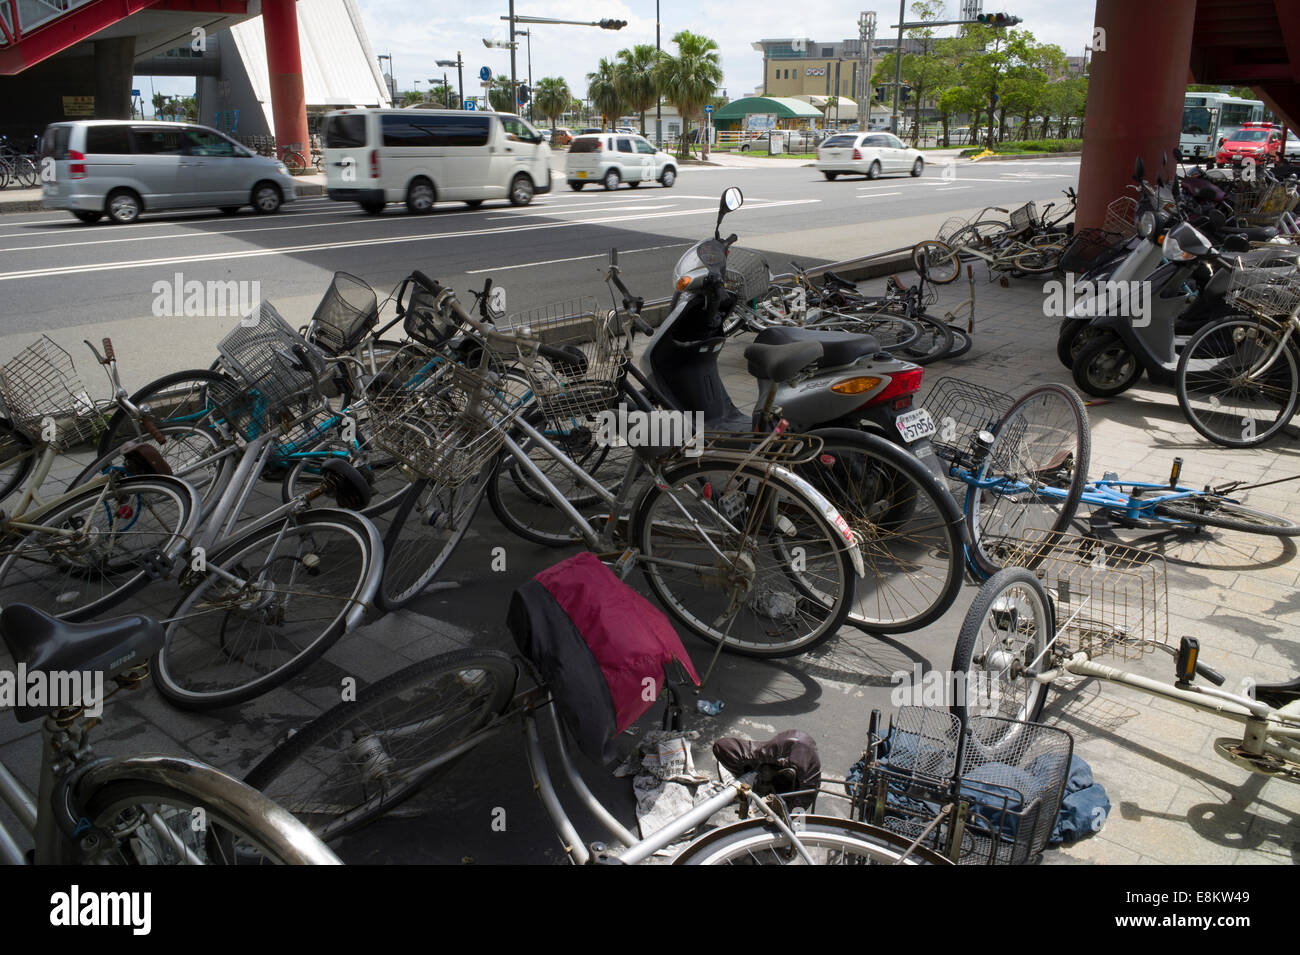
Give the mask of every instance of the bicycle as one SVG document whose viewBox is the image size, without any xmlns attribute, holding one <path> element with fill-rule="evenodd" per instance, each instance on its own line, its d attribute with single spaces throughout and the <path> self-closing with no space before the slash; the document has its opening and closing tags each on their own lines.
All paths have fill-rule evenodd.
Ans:
<svg viewBox="0 0 1300 955">
<path fill-rule="evenodd" d="M 1032 201 L 1013 211 L 989 206 L 970 221 L 958 218 L 950 219 L 941 229 L 936 239 L 922 241 L 912 248 L 912 260 L 919 271 L 924 262 L 932 281 L 943 285 L 958 278 L 962 258 L 978 258 L 985 262 L 990 280 L 1003 273 L 1019 276 L 1054 272 L 1072 234 L 1068 228 L 1061 228 L 1061 223 L 1073 213 L 1075 198 L 1071 189 L 1066 191 L 1071 207 L 1049 223 L 1047 216 L 1056 203 L 1049 203 L 1040 214 Z M 1008 214 L 1009 222 L 981 219 L 990 211 Z"/>
<path fill-rule="evenodd" d="M 1065 532 L 1080 505 L 1102 510 L 1115 523 L 1135 529 L 1196 530 L 1211 527 L 1281 537 L 1300 536 L 1300 524 L 1244 505 L 1234 495 L 1256 486 L 1237 481 L 1196 489 L 1178 484 L 1184 461 L 1175 457 L 1168 481 L 1162 483 L 1126 480 L 1111 472 L 1092 482 L 1087 477 L 1091 443 L 1085 408 L 1072 390 L 1060 385 L 1041 385 L 1017 399 L 949 377 L 936 382 L 926 404 L 942 424 L 934 448 L 964 497 L 964 512 L 970 532 L 968 559 L 980 576 L 987 577 L 1005 566 L 1006 556 L 1026 530 L 1036 528 Z"/>
<path fill-rule="evenodd" d="M 547 685 L 530 659 L 489 650 L 455 651 L 414 664 L 359 692 L 356 701 L 339 705 L 299 728 L 249 772 L 245 781 L 288 807 L 325 842 L 334 841 L 385 814 L 431 784 L 442 770 L 506 728 L 522 732 L 533 784 L 572 864 L 637 864 L 678 841 L 722 809 L 737 804 L 743 817 L 751 809 L 755 816 L 696 836 L 672 858 L 673 864 L 767 864 L 812 863 L 857 864 L 946 864 L 946 859 L 894 833 L 851 820 L 792 812 L 789 802 L 816 796 L 817 788 L 778 792 L 771 777 L 776 767 L 763 762 L 751 769 L 731 764 L 738 774 L 719 793 L 640 840 L 591 793 L 572 759 L 557 711 L 567 702 L 558 689 Z M 538 728 L 539 720 L 546 722 L 566 780 L 580 803 L 623 849 L 584 843 L 555 791 Z M 662 728 L 679 730 L 681 708 L 673 684 L 661 683 L 668 698 Z M 531 685 L 517 692 L 520 673 L 528 676 Z"/>
<path fill-rule="evenodd" d="M 682 445 L 633 447 L 622 477 L 612 488 L 591 474 L 529 420 L 525 403 L 504 392 L 491 355 L 504 355 L 527 376 L 533 400 L 547 416 L 548 426 L 566 435 L 569 423 L 620 408 L 649 416 L 655 409 L 623 372 L 629 343 L 604 317 L 559 306 L 525 313 L 507 332 L 473 318 L 460 306 L 452 292 L 417 271 L 412 277 L 433 295 L 447 341 L 459 329 L 477 338 L 480 346 L 475 367 L 450 358 L 416 387 L 387 387 L 367 395 L 376 443 L 433 484 L 451 489 L 469 485 L 477 498 L 485 478 L 509 463 L 550 507 L 530 506 L 511 515 L 518 526 L 559 515 L 564 543 L 576 537 L 593 552 L 616 555 L 621 575 L 640 565 L 651 590 L 676 620 L 718 647 L 756 656 L 784 656 L 802 652 L 838 631 L 853 601 L 853 575 L 862 576 L 862 560 L 852 531 L 829 502 L 789 467 L 816 456 L 820 441 L 786 434 L 703 436 L 699 457 L 685 458 Z M 573 502 L 534 460 L 534 454 L 553 462 L 581 487 L 584 497 Z M 415 345 L 397 367 L 420 367 L 429 360 L 426 350 Z M 475 508 L 469 503 L 446 520 L 454 527 L 466 526 Z M 579 511 L 590 503 L 598 512 L 590 517 Z M 575 354 L 574 338 L 590 343 Z"/>
<path fill-rule="evenodd" d="M 206 764 L 184 757 L 155 755 L 97 758 L 90 741 L 91 731 L 102 719 L 90 714 L 119 690 L 136 690 L 148 676 L 147 658 L 163 643 L 161 626 L 140 616 L 76 625 L 57 620 L 24 605 L 8 605 L 0 614 L 0 635 L 16 664 L 47 677 L 50 687 L 67 675 L 84 677 L 84 682 L 61 684 L 82 687 L 78 698 L 19 707 L 15 715 L 20 723 L 42 718 L 38 790 L 35 796 L 0 761 L 0 797 L 34 842 L 30 854 L 24 853 L 8 828 L 0 820 L 0 862 L 7 864 L 257 864 L 263 862 L 294 864 L 341 864 L 338 857 L 293 816 L 248 785 Z M 92 676 L 118 685 L 111 693 L 97 699 Z"/>
<path fill-rule="evenodd" d="M 1169 645 L 1167 587 L 1163 557 L 1134 548 L 1051 532 L 1034 531 L 1008 554 L 1008 566 L 984 583 L 964 621 L 953 656 L 952 671 L 959 676 L 958 693 L 969 692 L 978 684 L 984 687 L 981 707 L 1015 719 L 1036 720 L 1044 708 L 1048 687 L 1068 674 L 1101 679 L 1224 717 L 1243 725 L 1242 738 L 1220 737 L 1213 743 L 1217 754 L 1249 772 L 1300 783 L 1300 680 L 1274 685 L 1253 685 L 1253 695 L 1223 692 L 1224 677 L 1200 661 L 1198 640 L 1184 636 L 1176 649 Z M 1176 658 L 1173 685 L 1096 661 L 1105 654 L 1133 660 L 1158 650 Z M 955 715 L 962 719 L 971 708 L 964 703 L 951 706 Z M 1199 675 L 1214 686 L 1196 684 Z"/>
<path fill-rule="evenodd" d="M 300 175 L 306 172 L 308 165 L 307 161 L 302 152 L 303 148 L 303 143 L 294 143 L 283 146 L 280 152 L 281 160 L 289 170 L 291 175 Z"/>
</svg>

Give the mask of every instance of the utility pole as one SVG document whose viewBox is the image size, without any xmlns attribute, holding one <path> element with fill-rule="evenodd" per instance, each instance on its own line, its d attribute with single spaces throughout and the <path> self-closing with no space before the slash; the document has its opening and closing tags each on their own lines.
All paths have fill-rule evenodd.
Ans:
<svg viewBox="0 0 1300 955">
<path fill-rule="evenodd" d="M 515 10 L 515 0 L 509 0 L 509 35 L 511 71 L 512 112 L 518 108 L 518 89 L 516 69 Z"/>
<path fill-rule="evenodd" d="M 893 96 L 893 106 L 891 118 L 891 134 L 898 136 L 900 116 L 899 112 L 901 84 L 901 65 L 903 53 L 905 10 L 905 0 L 900 0 L 900 7 L 896 56 L 896 66 Z"/>
<path fill-rule="evenodd" d="M 662 145 L 662 120 L 661 109 L 662 97 L 657 95 L 656 108 L 656 134 L 655 143 L 657 149 Z M 657 55 L 660 51 L 660 5 L 659 0 L 656 0 L 656 49 Z"/>
</svg>

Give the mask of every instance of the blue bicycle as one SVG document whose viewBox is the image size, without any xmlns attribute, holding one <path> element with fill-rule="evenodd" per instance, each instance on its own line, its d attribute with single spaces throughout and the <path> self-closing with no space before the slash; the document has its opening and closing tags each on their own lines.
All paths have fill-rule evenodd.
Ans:
<svg viewBox="0 0 1300 955">
<path fill-rule="evenodd" d="M 1018 399 L 957 379 L 945 378 L 938 381 L 925 402 L 939 428 L 933 444 L 937 455 L 947 464 L 955 495 L 961 495 L 968 529 L 967 560 L 977 577 L 987 577 L 1003 568 L 1005 555 L 1032 529 L 1064 533 L 1081 505 L 1104 510 L 1112 522 L 1130 528 L 1190 531 L 1210 527 L 1281 537 L 1300 535 L 1300 523 L 1244 505 L 1235 495 L 1268 482 L 1253 484 L 1237 481 L 1197 489 L 1179 484 L 1183 461 L 1175 457 L 1168 480 L 1163 483 L 1126 480 L 1111 471 L 1096 481 L 1087 480 L 1091 443 L 1086 411 L 1077 393 L 1065 386 L 1053 384 L 1036 387 Z"/>
</svg>

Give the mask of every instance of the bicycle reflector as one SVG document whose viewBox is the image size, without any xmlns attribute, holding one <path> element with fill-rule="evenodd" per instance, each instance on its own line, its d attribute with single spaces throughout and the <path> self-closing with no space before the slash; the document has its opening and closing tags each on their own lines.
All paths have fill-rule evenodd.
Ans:
<svg viewBox="0 0 1300 955">
<path fill-rule="evenodd" d="M 1199 653 L 1199 641 L 1193 637 L 1183 636 L 1181 640 L 1176 665 L 1176 681 L 1179 685 L 1191 683 L 1195 677 L 1197 660 Z"/>
</svg>

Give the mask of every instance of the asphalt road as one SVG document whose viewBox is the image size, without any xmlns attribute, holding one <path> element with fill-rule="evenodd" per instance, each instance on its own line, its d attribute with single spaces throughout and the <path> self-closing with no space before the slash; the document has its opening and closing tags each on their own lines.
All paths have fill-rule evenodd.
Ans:
<svg viewBox="0 0 1300 955">
<path fill-rule="evenodd" d="M 366 216 L 356 206 L 318 198 L 299 200 L 273 216 L 178 213 L 149 214 L 132 226 L 83 225 L 64 212 L 0 215 L 0 301 L 4 301 L 3 337 L 154 318 L 155 283 L 237 281 L 272 301 L 295 325 L 306 322 L 335 270 L 348 271 L 370 282 L 382 298 L 415 268 L 462 289 L 477 287 L 489 275 L 508 289 L 507 309 L 514 310 L 585 294 L 604 294 L 597 270 L 612 247 L 619 247 L 628 285 L 649 299 L 668 294 L 670 269 L 687 245 L 710 232 L 722 188 L 737 184 L 745 193 L 746 205 L 726 221 L 746 245 L 769 251 L 773 268 L 782 271 L 791 256 L 822 262 L 911 244 L 934 230 L 904 228 L 906 221 L 992 205 L 1008 207 L 1028 199 L 1049 200 L 1077 181 L 1077 158 L 963 165 L 949 181 L 932 165 L 919 180 L 901 175 L 870 182 L 858 177 L 830 182 L 797 161 L 770 160 L 761 168 L 687 166 L 672 190 L 653 185 L 607 192 L 594 186 L 575 194 L 558 178 L 553 191 L 520 210 L 501 200 L 472 210 L 460 203 L 441 203 L 432 214 L 416 217 L 394 204 L 380 217 Z M 228 325 L 223 316 L 206 316 L 202 338 L 214 340 Z"/>
</svg>

